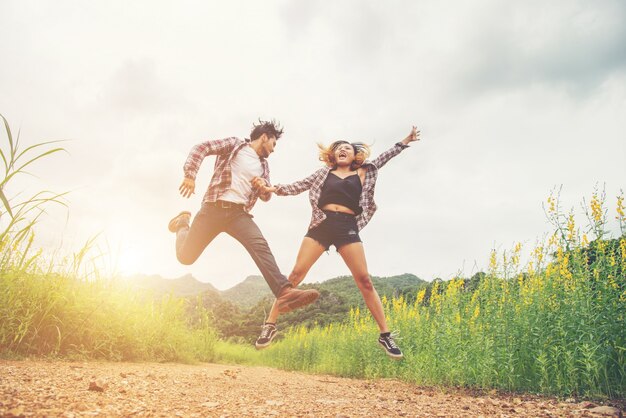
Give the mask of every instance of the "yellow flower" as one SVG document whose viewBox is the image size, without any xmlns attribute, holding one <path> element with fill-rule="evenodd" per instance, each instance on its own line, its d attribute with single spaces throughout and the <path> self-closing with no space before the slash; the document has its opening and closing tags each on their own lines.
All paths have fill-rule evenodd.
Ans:
<svg viewBox="0 0 626 418">
<path fill-rule="evenodd" d="M 596 223 L 601 223 L 602 221 L 602 203 L 600 199 L 598 197 L 597 192 L 594 192 L 592 196 L 591 205 L 592 212 L 592 216 Z"/>
<path fill-rule="evenodd" d="M 480 314 L 480 307 L 481 306 L 477 305 L 474 310 L 472 317 L 472 320 L 475 320 Z"/>
<path fill-rule="evenodd" d="M 491 251 L 489 268 L 490 268 L 491 271 L 495 272 L 497 265 L 497 255 L 495 249 Z"/>
<path fill-rule="evenodd" d="M 435 308 L 436 312 L 441 312 L 441 309 L 442 297 L 439 292 L 440 283 L 436 281 L 431 290 L 431 294 L 430 301 L 431 305 Z"/>
<path fill-rule="evenodd" d="M 460 288 L 464 285 L 464 281 L 461 279 L 452 279 L 448 284 L 445 292 L 446 298 L 454 298 L 458 295 L 459 291 Z"/>
<path fill-rule="evenodd" d="M 418 292 L 416 301 L 418 304 L 423 302 L 426 292 L 426 287 Z"/>
<path fill-rule="evenodd" d="M 549 238 L 548 244 L 549 246 L 553 246 L 557 244 L 558 238 L 556 232 Z"/>
<path fill-rule="evenodd" d="M 574 216 L 571 212 L 568 218 L 567 228 L 568 232 L 568 241 L 572 241 L 574 237 L 575 226 L 574 217 Z"/>
<path fill-rule="evenodd" d="M 403 296 L 398 297 L 400 298 L 393 298 L 392 302 L 393 308 L 393 312 L 397 314 L 401 312 L 404 305 L 404 300 Z"/>
<path fill-rule="evenodd" d="M 549 213 L 554 214 L 556 211 L 555 203 L 555 199 L 551 196 L 549 197 L 548 197 L 547 201 L 549 205 L 549 210 L 548 208 Z"/>
<path fill-rule="evenodd" d="M 515 245 L 511 261 L 514 266 L 518 266 L 519 265 L 521 249 L 522 249 L 522 244 L 519 242 Z"/>
</svg>

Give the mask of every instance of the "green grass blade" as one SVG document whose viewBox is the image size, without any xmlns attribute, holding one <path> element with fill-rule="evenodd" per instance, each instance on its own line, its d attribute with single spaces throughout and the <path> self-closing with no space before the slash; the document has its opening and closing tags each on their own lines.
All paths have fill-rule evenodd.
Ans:
<svg viewBox="0 0 626 418">
<path fill-rule="evenodd" d="M 23 169 L 27 166 L 40 159 L 47 156 L 60 151 L 65 151 L 65 148 L 55 148 L 39 155 L 33 158 L 25 163 L 6 177 L 0 184 L 0 188 L 9 181 L 15 175 L 19 173 L 23 173 Z"/>
<path fill-rule="evenodd" d="M 10 146 L 10 149 L 13 150 L 13 140 L 10 128 L 8 122 L 5 117 L 1 114 L 0 115 L 0 116 L 4 122 L 5 127 L 7 134 Z"/>
<path fill-rule="evenodd" d="M 22 156 L 31 150 L 36 148 L 39 147 L 51 144 L 62 142 L 66 142 L 66 140 L 55 140 L 53 141 L 48 141 L 40 143 L 35 144 L 28 147 L 23 150 L 15 157 L 15 161 L 19 160 Z M 62 150 L 68 152 L 63 148 L 59 148 Z"/>
<path fill-rule="evenodd" d="M 13 212 L 8 200 L 5 195 L 1 187 L 0 188 L 0 199 L 1 199 L 3 203 L 5 208 L 11 217 L 12 218 L 14 217 Z"/>
</svg>

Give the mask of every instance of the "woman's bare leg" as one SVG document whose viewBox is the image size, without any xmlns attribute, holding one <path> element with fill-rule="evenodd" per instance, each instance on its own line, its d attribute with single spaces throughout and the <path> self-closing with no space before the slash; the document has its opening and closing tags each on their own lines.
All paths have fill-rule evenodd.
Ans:
<svg viewBox="0 0 626 418">
<path fill-rule="evenodd" d="M 319 258 L 325 249 L 320 243 L 313 239 L 308 237 L 305 237 L 302 242 L 300 249 L 297 256 L 295 265 L 290 274 L 288 279 L 293 285 L 295 287 L 301 283 L 312 266 Z M 279 316 L 278 305 L 275 300 L 266 322 L 275 324 Z"/>
<path fill-rule="evenodd" d="M 363 244 L 360 241 L 355 243 L 347 244 L 337 250 L 350 270 L 367 306 L 378 325 L 381 333 L 388 332 L 384 311 L 380 298 L 372 283 L 367 267 Z"/>
</svg>

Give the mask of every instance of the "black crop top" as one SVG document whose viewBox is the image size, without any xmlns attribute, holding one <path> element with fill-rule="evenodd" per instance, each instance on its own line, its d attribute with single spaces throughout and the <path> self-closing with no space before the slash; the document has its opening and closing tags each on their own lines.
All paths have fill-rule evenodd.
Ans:
<svg viewBox="0 0 626 418">
<path fill-rule="evenodd" d="M 349 176 L 343 179 L 331 172 L 330 171 L 322 187 L 318 205 L 320 208 L 328 204 L 336 204 L 344 206 L 352 210 L 357 216 L 361 213 L 363 209 L 359 206 L 359 202 L 362 190 L 361 180 L 358 174 Z"/>
</svg>

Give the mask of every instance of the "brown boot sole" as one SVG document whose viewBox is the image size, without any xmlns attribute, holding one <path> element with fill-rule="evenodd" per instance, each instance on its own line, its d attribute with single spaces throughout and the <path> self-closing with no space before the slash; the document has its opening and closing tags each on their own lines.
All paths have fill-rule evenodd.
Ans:
<svg viewBox="0 0 626 418">
<path fill-rule="evenodd" d="M 319 298 L 320 294 L 316 291 L 314 292 L 308 291 L 301 294 L 297 297 L 293 299 L 280 303 L 279 303 L 278 307 L 279 313 L 286 313 L 301 307 L 305 306 L 314 302 Z"/>
<path fill-rule="evenodd" d="M 182 211 L 176 216 L 172 219 L 170 221 L 168 225 L 168 230 L 171 232 L 177 232 L 178 228 L 178 221 L 179 221 L 181 217 L 186 216 L 190 218 L 191 217 L 191 213 L 187 211 Z"/>
</svg>

